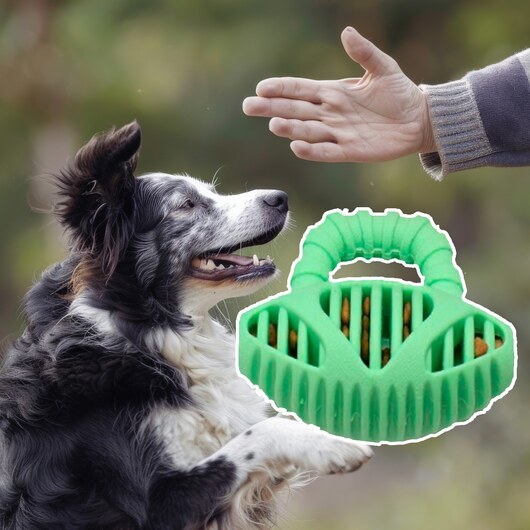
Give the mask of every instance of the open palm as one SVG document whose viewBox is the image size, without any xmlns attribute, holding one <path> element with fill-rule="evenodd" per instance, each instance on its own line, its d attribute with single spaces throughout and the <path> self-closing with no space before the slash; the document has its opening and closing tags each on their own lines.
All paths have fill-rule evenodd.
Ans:
<svg viewBox="0 0 530 530">
<path fill-rule="evenodd" d="M 426 98 L 424 94 L 401 70 L 396 61 L 384 53 L 352 28 L 345 28 L 341 37 L 345 50 L 351 58 L 365 69 L 364 77 L 321 81 L 297 78 L 272 78 L 261 81 L 256 88 L 257 96 L 246 98 L 243 104 L 243 110 L 247 115 L 271 117 L 269 128 L 274 134 L 291 139 L 291 148 L 298 157 L 309 160 L 328 162 L 366 162 L 390 160 L 410 153 L 435 151 Z"/>
</svg>

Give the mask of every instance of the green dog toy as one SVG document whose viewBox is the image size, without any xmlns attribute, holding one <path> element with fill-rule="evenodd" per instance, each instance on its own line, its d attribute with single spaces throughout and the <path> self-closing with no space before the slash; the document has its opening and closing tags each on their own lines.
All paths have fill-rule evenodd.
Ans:
<svg viewBox="0 0 530 530">
<path fill-rule="evenodd" d="M 515 381 L 516 335 L 512 325 L 489 311 L 464 299 L 465 289 L 461 272 L 455 263 L 455 251 L 445 232 L 438 230 L 427 215 L 406 216 L 396 209 L 377 214 L 363 208 L 351 213 L 329 211 L 319 223 L 308 229 L 302 241 L 300 255 L 293 265 L 289 279 L 289 290 L 242 311 L 238 317 L 238 360 L 240 372 L 265 392 L 277 405 L 295 413 L 302 419 L 335 434 L 375 443 L 402 443 L 435 435 L 459 423 L 470 421 L 508 391 Z M 420 284 L 380 278 L 364 278 L 330 281 L 330 274 L 342 263 L 358 259 L 396 260 L 416 265 L 424 281 Z"/>
</svg>

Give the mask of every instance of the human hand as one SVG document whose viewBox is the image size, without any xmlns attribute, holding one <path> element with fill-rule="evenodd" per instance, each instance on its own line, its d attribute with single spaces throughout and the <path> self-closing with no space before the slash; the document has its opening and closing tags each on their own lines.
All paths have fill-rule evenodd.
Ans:
<svg viewBox="0 0 530 530">
<path fill-rule="evenodd" d="M 383 52 L 352 28 L 348 27 L 342 32 L 341 39 L 348 56 L 365 69 L 364 77 L 321 81 L 291 77 L 265 79 L 258 84 L 256 89 L 257 97 L 247 97 L 243 103 L 243 111 L 250 116 L 272 117 L 268 128 L 278 136 L 292 139 L 290 146 L 295 155 L 302 159 L 326 162 L 373 162 L 390 160 L 412 153 L 436 151 L 428 109 L 426 95 L 402 71 L 395 60 Z"/>
</svg>

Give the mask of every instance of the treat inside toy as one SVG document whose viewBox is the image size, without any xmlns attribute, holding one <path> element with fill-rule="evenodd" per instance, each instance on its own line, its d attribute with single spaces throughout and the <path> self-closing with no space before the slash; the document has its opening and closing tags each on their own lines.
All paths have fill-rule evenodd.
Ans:
<svg viewBox="0 0 530 530">
<path fill-rule="evenodd" d="M 405 287 L 400 289 L 396 284 L 376 290 L 374 298 L 369 287 L 345 287 L 339 291 L 327 291 L 321 297 L 321 307 L 327 315 L 349 342 L 354 352 L 359 355 L 365 365 L 370 368 L 384 368 L 402 344 L 431 314 L 433 305 L 429 297 Z M 461 365 L 464 361 L 480 357 L 501 347 L 504 343 L 501 330 L 485 319 L 475 318 L 464 322 L 448 331 L 444 336 L 433 344 L 427 360 L 430 370 L 435 372 Z M 309 364 L 318 366 L 322 357 L 319 341 L 314 337 L 309 340 L 307 326 L 280 308 L 264 309 L 250 331 L 253 336 L 266 338 L 267 345 L 296 359 L 306 359 Z M 262 330 L 265 325 L 267 333 Z"/>
<path fill-rule="evenodd" d="M 413 292 L 409 289 L 389 285 L 374 291 L 367 285 L 363 287 L 362 286 L 344 287 L 339 291 L 328 291 L 321 296 L 321 307 L 328 316 L 340 329 L 354 350 L 358 352 L 364 364 L 370 368 L 384 368 L 390 361 L 400 346 L 409 336 L 414 324 L 415 328 L 429 316 L 432 310 L 432 303 L 428 296 L 413 296 Z M 413 323 L 413 305 L 415 315 Z"/>
<path fill-rule="evenodd" d="M 493 353 L 504 345 L 503 331 L 490 320 L 479 315 L 458 323 L 450 329 L 432 345 L 431 362 L 430 367 L 433 372 L 438 372 L 456 367 L 468 361 Z"/>
<path fill-rule="evenodd" d="M 364 363 L 369 367 L 370 335 L 370 306 L 371 308 L 370 296 L 365 296 L 362 305 L 362 320 L 361 343 L 360 347 L 361 357 Z M 350 335 L 350 318 L 351 306 L 349 298 L 347 296 L 343 297 L 341 312 L 341 330 L 347 339 Z M 410 301 L 406 301 L 403 306 L 403 341 L 410 335 L 411 315 L 411 305 Z M 381 363 L 383 367 L 389 362 L 391 355 L 391 350 L 388 340 L 382 339 Z"/>
<path fill-rule="evenodd" d="M 323 359 L 323 351 L 317 335 L 309 328 L 303 320 L 299 319 L 293 314 L 288 314 L 285 308 L 273 305 L 265 308 L 254 317 L 249 326 L 249 333 L 263 345 L 270 346 L 279 353 L 284 354 L 313 366 L 319 366 Z"/>
</svg>

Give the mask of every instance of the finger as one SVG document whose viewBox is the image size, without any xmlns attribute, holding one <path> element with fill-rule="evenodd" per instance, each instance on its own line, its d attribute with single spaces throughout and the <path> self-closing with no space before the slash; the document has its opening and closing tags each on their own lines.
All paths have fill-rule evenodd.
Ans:
<svg viewBox="0 0 530 530">
<path fill-rule="evenodd" d="M 319 116 L 319 106 L 309 102 L 289 99 L 279 98 L 249 97 L 244 100 L 243 105 L 243 112 L 248 115 L 267 117 L 279 117 L 291 119 L 291 118 L 304 120 L 309 119 L 317 119 Z"/>
<path fill-rule="evenodd" d="M 294 99 L 298 99 L 318 103 L 322 102 L 319 96 L 320 89 L 325 82 L 308 79 L 291 77 L 284 77 L 282 78 L 271 78 L 261 81 L 256 88 L 256 92 L 258 96 L 267 97 L 280 97 Z"/>
<path fill-rule="evenodd" d="M 292 119 L 289 120 L 275 117 L 269 122 L 269 130 L 278 136 L 288 138 L 292 140 L 301 140 L 312 143 L 321 142 L 334 142 L 335 138 L 329 127 L 325 125 L 320 121 L 310 120 L 305 121 Z"/>
<path fill-rule="evenodd" d="M 299 140 L 297 140 L 290 143 L 291 149 L 296 156 L 304 160 L 324 162 L 346 162 L 346 156 L 341 146 L 336 143 L 330 142 L 314 143 L 314 144 Z"/>
<path fill-rule="evenodd" d="M 377 75 L 382 75 L 396 73 L 401 71 L 396 61 L 391 57 L 380 50 L 370 41 L 361 35 L 353 27 L 348 27 L 341 33 L 341 39 L 345 50 L 352 60 L 358 63 L 368 72 Z"/>
</svg>

